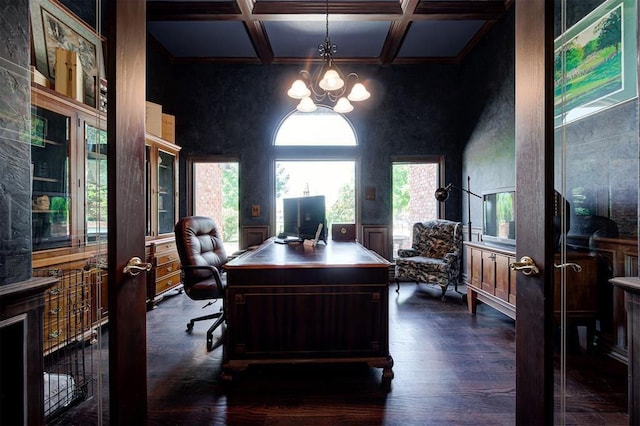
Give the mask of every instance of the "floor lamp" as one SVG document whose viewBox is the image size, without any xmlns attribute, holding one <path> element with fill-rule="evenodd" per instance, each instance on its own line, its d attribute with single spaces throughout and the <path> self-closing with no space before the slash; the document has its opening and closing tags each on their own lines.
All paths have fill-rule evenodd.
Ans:
<svg viewBox="0 0 640 426">
<path fill-rule="evenodd" d="M 470 206 L 471 195 L 476 196 L 474 197 L 482 198 L 481 196 L 470 191 L 470 178 L 468 175 L 467 180 L 467 189 L 457 187 L 450 183 L 444 187 L 438 188 L 435 192 L 435 197 L 437 201 L 442 202 L 448 200 L 450 189 L 455 188 L 467 193 L 468 201 L 468 241 L 471 241 L 472 237 L 471 207 Z"/>
</svg>

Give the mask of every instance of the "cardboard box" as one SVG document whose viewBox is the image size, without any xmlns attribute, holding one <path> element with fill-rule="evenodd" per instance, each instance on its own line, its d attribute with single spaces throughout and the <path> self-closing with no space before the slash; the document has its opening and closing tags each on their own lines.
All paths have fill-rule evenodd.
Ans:
<svg viewBox="0 0 640 426">
<path fill-rule="evenodd" d="M 51 85 L 49 79 L 47 78 L 34 67 L 36 66 L 31 66 L 31 80 L 36 83 L 46 87 L 50 89 Z"/>
<path fill-rule="evenodd" d="M 167 141 L 175 143 L 175 116 L 168 114 L 162 113 L 162 138 Z"/>
<path fill-rule="evenodd" d="M 146 103 L 145 122 L 146 128 L 146 132 L 162 138 L 162 106 L 148 101 Z"/>
<path fill-rule="evenodd" d="M 55 81 L 55 90 L 60 93 L 80 102 L 84 102 L 84 92 L 82 64 L 78 56 L 77 52 L 59 48 L 56 48 Z"/>
</svg>

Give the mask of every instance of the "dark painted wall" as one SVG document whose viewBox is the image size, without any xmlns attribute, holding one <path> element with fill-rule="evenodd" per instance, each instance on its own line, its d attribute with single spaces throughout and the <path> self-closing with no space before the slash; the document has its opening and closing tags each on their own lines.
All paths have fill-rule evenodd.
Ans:
<svg viewBox="0 0 640 426">
<path fill-rule="evenodd" d="M 29 72 L 30 54 L 30 37 L 28 0 L 0 0 L 0 15 L 3 23 L 0 27 L 0 89 L 0 286 L 25 280 L 31 277 L 31 209 L 30 166 L 30 76 Z"/>
<path fill-rule="evenodd" d="M 462 176 L 471 178 L 471 191 L 480 195 L 484 192 L 499 188 L 515 186 L 515 8 L 512 7 L 506 15 L 464 61 L 464 81 L 469 82 L 465 87 L 468 101 L 467 115 L 472 126 L 469 133 L 463 155 Z M 471 197 L 471 220 L 473 228 L 482 231 L 482 202 L 479 198 Z M 467 212 L 467 198 L 463 202 L 464 221 L 468 221 Z"/>
<path fill-rule="evenodd" d="M 557 129 L 556 140 L 556 170 L 559 170 L 561 138 L 566 137 L 567 198 L 573 207 L 584 206 L 590 214 L 608 217 L 617 223 L 622 238 L 637 238 L 638 172 L 638 111 L 637 98 Z M 463 156 L 463 177 L 470 176 L 473 191 L 478 193 L 515 185 L 514 80 L 514 8 L 471 53 L 463 63 L 465 80 L 473 83 L 466 86 L 469 102 L 468 117 L 473 124 Z M 575 24 L 599 4 L 601 0 L 589 1 L 575 0 L 568 5 L 567 27 Z M 471 217 L 474 228 L 482 226 L 482 204 L 480 200 L 471 198 Z M 580 218 L 576 218 L 576 209 L 572 208 L 570 233 L 581 234 Z M 466 223 L 467 199 L 463 199 L 463 215 Z M 555 182 L 561 182 L 557 173 Z"/>
<path fill-rule="evenodd" d="M 286 90 L 299 71 L 299 66 L 275 65 L 218 65 L 212 64 L 172 65 L 171 78 L 166 78 L 166 61 L 159 55 L 149 53 L 148 58 L 148 99 L 163 104 L 163 108 L 176 116 L 176 138 L 181 147 L 181 215 L 186 213 L 184 162 L 187 156 L 213 154 L 239 157 L 241 169 L 240 195 L 241 225 L 271 224 L 270 208 L 273 198 L 271 184 L 271 165 L 276 153 L 271 143 L 279 122 L 296 106 L 286 95 Z M 467 121 L 463 113 L 465 94 L 461 82 L 461 67 L 457 65 L 414 65 L 409 66 L 342 66 L 350 71 L 356 71 L 365 79 L 373 95 L 347 116 L 355 128 L 359 141 L 356 153 L 361 163 L 361 191 L 366 187 L 374 187 L 378 196 L 375 201 L 362 201 L 360 221 L 364 224 L 387 224 L 391 222 L 390 192 L 390 155 L 445 155 L 446 181 L 460 185 L 462 149 L 467 131 Z M 459 194 L 453 194 L 447 205 L 446 217 L 461 220 Z M 262 204 L 264 213 L 259 219 L 251 219 L 249 209 L 251 204 Z"/>
</svg>

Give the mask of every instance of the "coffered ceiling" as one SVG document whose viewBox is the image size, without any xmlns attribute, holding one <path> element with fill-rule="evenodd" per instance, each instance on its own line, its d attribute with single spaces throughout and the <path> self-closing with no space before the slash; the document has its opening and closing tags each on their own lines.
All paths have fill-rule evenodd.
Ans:
<svg viewBox="0 0 640 426">
<path fill-rule="evenodd" d="M 147 0 L 147 26 L 149 39 L 176 62 L 263 63 L 305 63 L 319 60 L 318 45 L 325 40 L 327 3 L 323 1 L 287 0 Z M 333 58 L 338 62 L 381 64 L 399 64 L 429 62 L 459 62 L 508 9 L 514 0 L 329 0 L 329 36 L 338 49 Z"/>
</svg>

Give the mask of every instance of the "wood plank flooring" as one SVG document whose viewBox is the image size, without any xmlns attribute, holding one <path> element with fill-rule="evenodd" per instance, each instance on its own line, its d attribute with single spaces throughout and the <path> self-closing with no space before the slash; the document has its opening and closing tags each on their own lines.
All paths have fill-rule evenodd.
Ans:
<svg viewBox="0 0 640 426">
<path fill-rule="evenodd" d="M 514 321 L 485 305 L 480 305 L 475 316 L 468 313 L 459 296 L 452 291 L 446 304 L 439 301 L 439 289 L 402 282 L 399 296 L 390 285 L 390 350 L 393 357 L 395 377 L 388 393 L 381 384 L 381 370 L 361 365 L 314 365 L 253 366 L 227 383 L 219 379 L 222 347 L 208 353 L 205 348 L 205 333 L 209 323 L 197 323 L 192 334 L 185 333 L 185 325 L 189 318 L 202 314 L 204 303 L 192 301 L 182 293 L 167 298 L 148 314 L 147 329 L 148 367 L 148 424 L 153 425 L 349 425 L 513 425 L 515 421 L 515 332 Z M 612 360 L 579 353 L 570 364 L 581 367 L 569 373 L 566 424 L 595 425 L 627 424 L 626 405 L 626 367 Z M 50 423 L 56 425 L 98 424 L 98 387 L 103 388 L 102 421 L 108 425 L 108 380 L 106 351 L 95 348 L 94 353 L 94 372 L 102 371 L 102 383 L 95 386 L 94 397 L 75 406 Z M 102 333 L 102 346 L 106 348 L 108 335 Z M 218 309 L 216 304 L 205 309 Z"/>
</svg>

